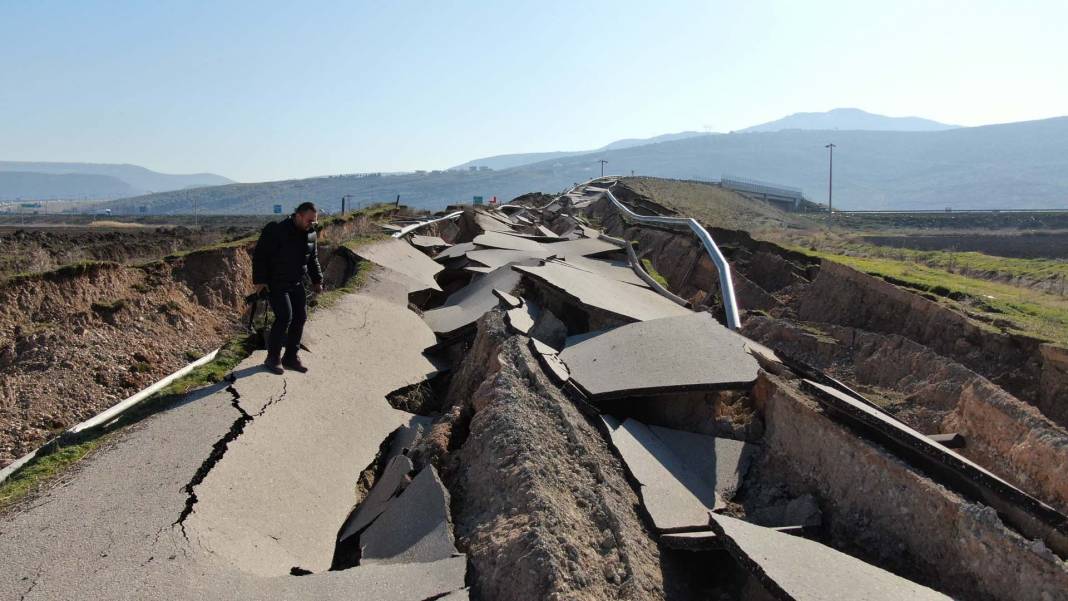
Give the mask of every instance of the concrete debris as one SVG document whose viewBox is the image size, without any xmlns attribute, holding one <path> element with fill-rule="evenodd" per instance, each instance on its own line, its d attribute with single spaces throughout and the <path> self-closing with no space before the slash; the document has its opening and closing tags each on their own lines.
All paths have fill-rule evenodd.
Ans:
<svg viewBox="0 0 1068 601">
<path fill-rule="evenodd" d="M 556 253 L 551 246 L 541 244 L 537 242 L 517 236 L 510 235 L 506 233 L 494 232 L 488 232 L 474 238 L 473 242 L 477 245 L 490 248 L 518 251 L 522 251 L 541 258 L 546 258 Z"/>
<path fill-rule="evenodd" d="M 355 535 L 368 526 L 385 511 L 389 503 L 408 482 L 408 474 L 413 471 L 414 467 L 408 456 L 401 455 L 391 459 L 381 477 L 376 482 L 367 496 L 353 513 L 344 526 L 338 540 L 342 542 Z"/>
<path fill-rule="evenodd" d="M 467 253 L 480 248 L 472 242 L 466 242 L 457 244 L 456 244 L 434 256 L 434 260 L 439 261 L 444 261 L 463 257 Z"/>
<path fill-rule="evenodd" d="M 721 515 L 712 515 L 712 528 L 723 540 L 723 544 L 737 560 L 758 578 L 767 590 L 780 599 L 800 601 L 899 601 L 903 599 L 939 601 L 950 601 L 950 597 L 900 577 L 818 543 Z"/>
<path fill-rule="evenodd" d="M 560 357 L 568 366 L 577 384 L 594 400 L 612 399 L 641 394 L 737 388 L 750 384 L 756 380 L 758 368 L 756 360 L 745 351 L 743 338 L 716 322 L 710 314 L 689 312 L 665 299 L 661 299 L 662 304 L 684 311 L 685 315 L 629 324 L 564 349 Z"/>
<path fill-rule="evenodd" d="M 536 251 L 488 248 L 466 252 L 466 257 L 471 260 L 491 268 L 497 268 L 512 263 L 519 263 L 524 262 L 530 264 L 539 264 L 540 260 L 549 256 L 548 251 L 540 250 Z M 531 261 L 536 259 L 539 261 Z"/>
<path fill-rule="evenodd" d="M 622 249 L 613 243 L 594 237 L 589 237 L 555 243 L 550 246 L 554 254 L 561 258 L 570 259 L 576 256 L 585 257 L 596 257 L 605 255 L 622 257 Z"/>
<path fill-rule="evenodd" d="M 626 283 L 643 288 L 651 288 L 634 271 L 626 260 L 616 259 L 615 260 L 590 258 L 581 256 L 572 256 L 565 259 L 563 263 L 612 280 Z"/>
<path fill-rule="evenodd" d="M 395 499 L 389 502 L 388 506 L 360 536 L 361 553 L 361 565 L 388 563 L 427 563 L 449 558 L 456 553 L 449 513 L 449 495 L 432 465 L 421 470 L 404 491 Z"/>
<path fill-rule="evenodd" d="M 517 332 L 524 335 L 529 335 L 530 331 L 534 326 L 537 315 L 540 311 L 531 303 L 526 303 L 523 307 L 511 309 L 506 312 L 506 323 Z"/>
<path fill-rule="evenodd" d="M 441 290 L 434 277 L 444 268 L 404 240 L 392 239 L 370 244 L 359 248 L 356 252 L 357 256 L 408 277 L 424 289 Z"/>
<path fill-rule="evenodd" d="M 508 309 L 521 307 L 523 303 L 522 299 L 507 292 L 495 288 L 491 292 L 505 305 Z"/>
<path fill-rule="evenodd" d="M 544 369 L 551 377 L 555 383 L 560 384 L 567 382 L 570 378 L 570 374 L 568 368 L 559 358 L 555 349 L 537 339 L 532 337 L 530 340 L 530 346 L 532 351 Z"/>
<path fill-rule="evenodd" d="M 695 473 L 701 476 L 725 499 L 731 499 L 743 481 L 758 450 L 755 444 L 652 425 L 650 429 Z"/>
<path fill-rule="evenodd" d="M 493 290 L 509 291 L 514 290 L 521 277 L 509 266 L 505 266 L 485 275 L 477 277 L 472 283 L 449 296 L 443 306 L 425 312 L 423 318 L 433 331 L 440 336 L 449 337 L 472 325 L 484 314 L 499 304 L 499 299 Z"/>
<path fill-rule="evenodd" d="M 703 478 L 694 472 L 658 437 L 645 424 L 629 418 L 620 424 L 614 417 L 602 416 L 610 433 L 611 441 L 620 454 L 629 471 L 640 485 L 639 491 L 643 504 L 658 532 L 676 532 L 708 529 L 708 511 L 723 509 L 725 505 L 713 487 Z"/>
<path fill-rule="evenodd" d="M 609 279 L 560 262 L 553 262 L 537 267 L 515 266 L 514 269 L 531 278 L 535 283 L 545 285 L 562 292 L 580 305 L 587 305 L 618 316 L 628 321 L 639 321 L 693 313 L 650 290 Z"/>
<path fill-rule="evenodd" d="M 421 249 L 429 251 L 436 249 L 443 249 L 452 246 L 440 237 L 434 236 L 412 235 L 410 238 L 410 243 L 414 246 Z"/>
</svg>

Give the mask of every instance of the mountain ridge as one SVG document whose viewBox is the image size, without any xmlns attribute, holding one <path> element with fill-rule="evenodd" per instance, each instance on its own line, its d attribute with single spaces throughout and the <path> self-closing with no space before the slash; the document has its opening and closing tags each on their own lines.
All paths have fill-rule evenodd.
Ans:
<svg viewBox="0 0 1068 601">
<path fill-rule="evenodd" d="M 827 142 L 835 142 L 834 205 L 840 209 L 1068 208 L 1068 116 L 1042 120 L 928 132 L 787 130 L 781 131 L 707 135 L 605 151 L 599 157 L 608 161 L 606 173 L 639 175 L 664 178 L 717 180 L 724 175 L 752 178 L 805 189 L 811 200 L 825 202 L 827 179 Z M 470 202 L 473 196 L 506 200 L 530 191 L 557 192 L 598 175 L 601 167 L 583 155 L 546 160 L 499 171 L 457 171 L 364 176 L 334 176 L 253 184 L 240 184 L 165 193 L 115 201 L 105 206 L 134 213 L 142 203 L 155 212 L 190 212 L 194 200 L 202 212 L 263 213 L 279 202 L 287 205 L 311 199 L 330 211 L 339 209 L 341 195 L 355 195 L 351 202 L 393 201 L 398 193 L 408 206 L 438 210 L 451 203 Z"/>
<path fill-rule="evenodd" d="M 97 176 L 83 178 L 89 186 L 74 197 L 89 196 L 102 199 L 154 192 L 172 191 L 193 187 L 224 185 L 234 183 L 228 178 L 213 173 L 169 174 L 157 172 L 138 165 L 130 164 L 63 162 L 0 161 L 0 173 L 38 174 L 44 176 Z M 35 177 L 21 176 L 19 197 L 41 199 L 69 197 L 69 184 L 75 179 L 68 177 Z M 128 191 L 116 196 L 113 191 L 119 189 L 113 182 L 106 184 L 99 177 L 111 178 L 129 187 Z M 6 188 L 0 182 L 0 197 L 10 197 L 13 188 Z M 8 175 L 4 181 L 13 182 L 16 178 Z"/>
<path fill-rule="evenodd" d="M 787 129 L 822 130 L 902 131 L 939 131 L 959 128 L 960 126 L 946 124 L 924 118 L 912 116 L 902 117 L 893 117 L 872 113 L 855 108 L 838 108 L 823 112 L 798 112 L 779 119 L 738 130 L 736 133 L 745 133 L 779 131 Z"/>
</svg>

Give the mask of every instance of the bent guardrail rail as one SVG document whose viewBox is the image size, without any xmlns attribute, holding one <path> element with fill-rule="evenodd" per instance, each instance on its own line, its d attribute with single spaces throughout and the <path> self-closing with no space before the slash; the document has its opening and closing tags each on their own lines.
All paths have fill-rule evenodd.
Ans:
<svg viewBox="0 0 1068 601">
<path fill-rule="evenodd" d="M 703 245 L 716 266 L 718 272 L 723 303 L 726 315 L 727 325 L 731 330 L 737 330 L 740 326 L 739 313 L 732 280 L 730 266 L 709 233 L 693 218 L 668 217 L 639 215 L 627 207 L 613 195 L 609 188 L 599 189 L 603 191 L 606 196 L 620 212 L 624 218 L 643 224 L 655 224 L 676 227 L 684 226 L 690 229 Z"/>
<path fill-rule="evenodd" d="M 438 218 L 413 224 L 403 228 L 398 232 L 392 234 L 392 238 L 400 238 L 410 233 L 427 225 L 445 220 L 458 218 L 462 213 L 462 211 L 456 211 L 445 216 Z"/>
</svg>

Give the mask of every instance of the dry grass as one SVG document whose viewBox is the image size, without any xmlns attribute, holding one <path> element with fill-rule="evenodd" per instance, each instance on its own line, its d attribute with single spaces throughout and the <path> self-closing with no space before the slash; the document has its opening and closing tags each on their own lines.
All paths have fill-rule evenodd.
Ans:
<svg viewBox="0 0 1068 601">
<path fill-rule="evenodd" d="M 802 215 L 787 213 L 763 202 L 750 200 L 736 193 L 714 184 L 691 181 L 638 177 L 626 177 L 619 180 L 627 187 L 687 216 L 693 217 L 709 226 L 727 229 L 744 230 L 754 234 L 767 230 L 778 230 L 813 227 L 814 223 Z"/>
</svg>

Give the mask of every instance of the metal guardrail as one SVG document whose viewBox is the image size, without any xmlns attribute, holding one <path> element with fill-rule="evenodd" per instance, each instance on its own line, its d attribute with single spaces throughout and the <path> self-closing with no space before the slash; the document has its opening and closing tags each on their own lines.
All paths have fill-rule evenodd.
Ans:
<svg viewBox="0 0 1068 601">
<path fill-rule="evenodd" d="M 631 210 L 616 198 L 609 189 L 605 188 L 604 193 L 625 218 L 644 224 L 655 224 L 673 226 L 686 226 L 699 239 L 716 266 L 718 272 L 723 303 L 728 327 L 733 330 L 740 328 L 740 318 L 732 280 L 730 266 L 711 236 L 695 219 L 687 218 L 652 216 L 639 215 Z"/>
<path fill-rule="evenodd" d="M 430 224 L 446 220 L 458 218 L 462 213 L 462 211 L 457 211 L 436 219 L 416 223 L 405 227 L 391 236 L 394 238 L 400 238 L 414 231 Z"/>
</svg>

